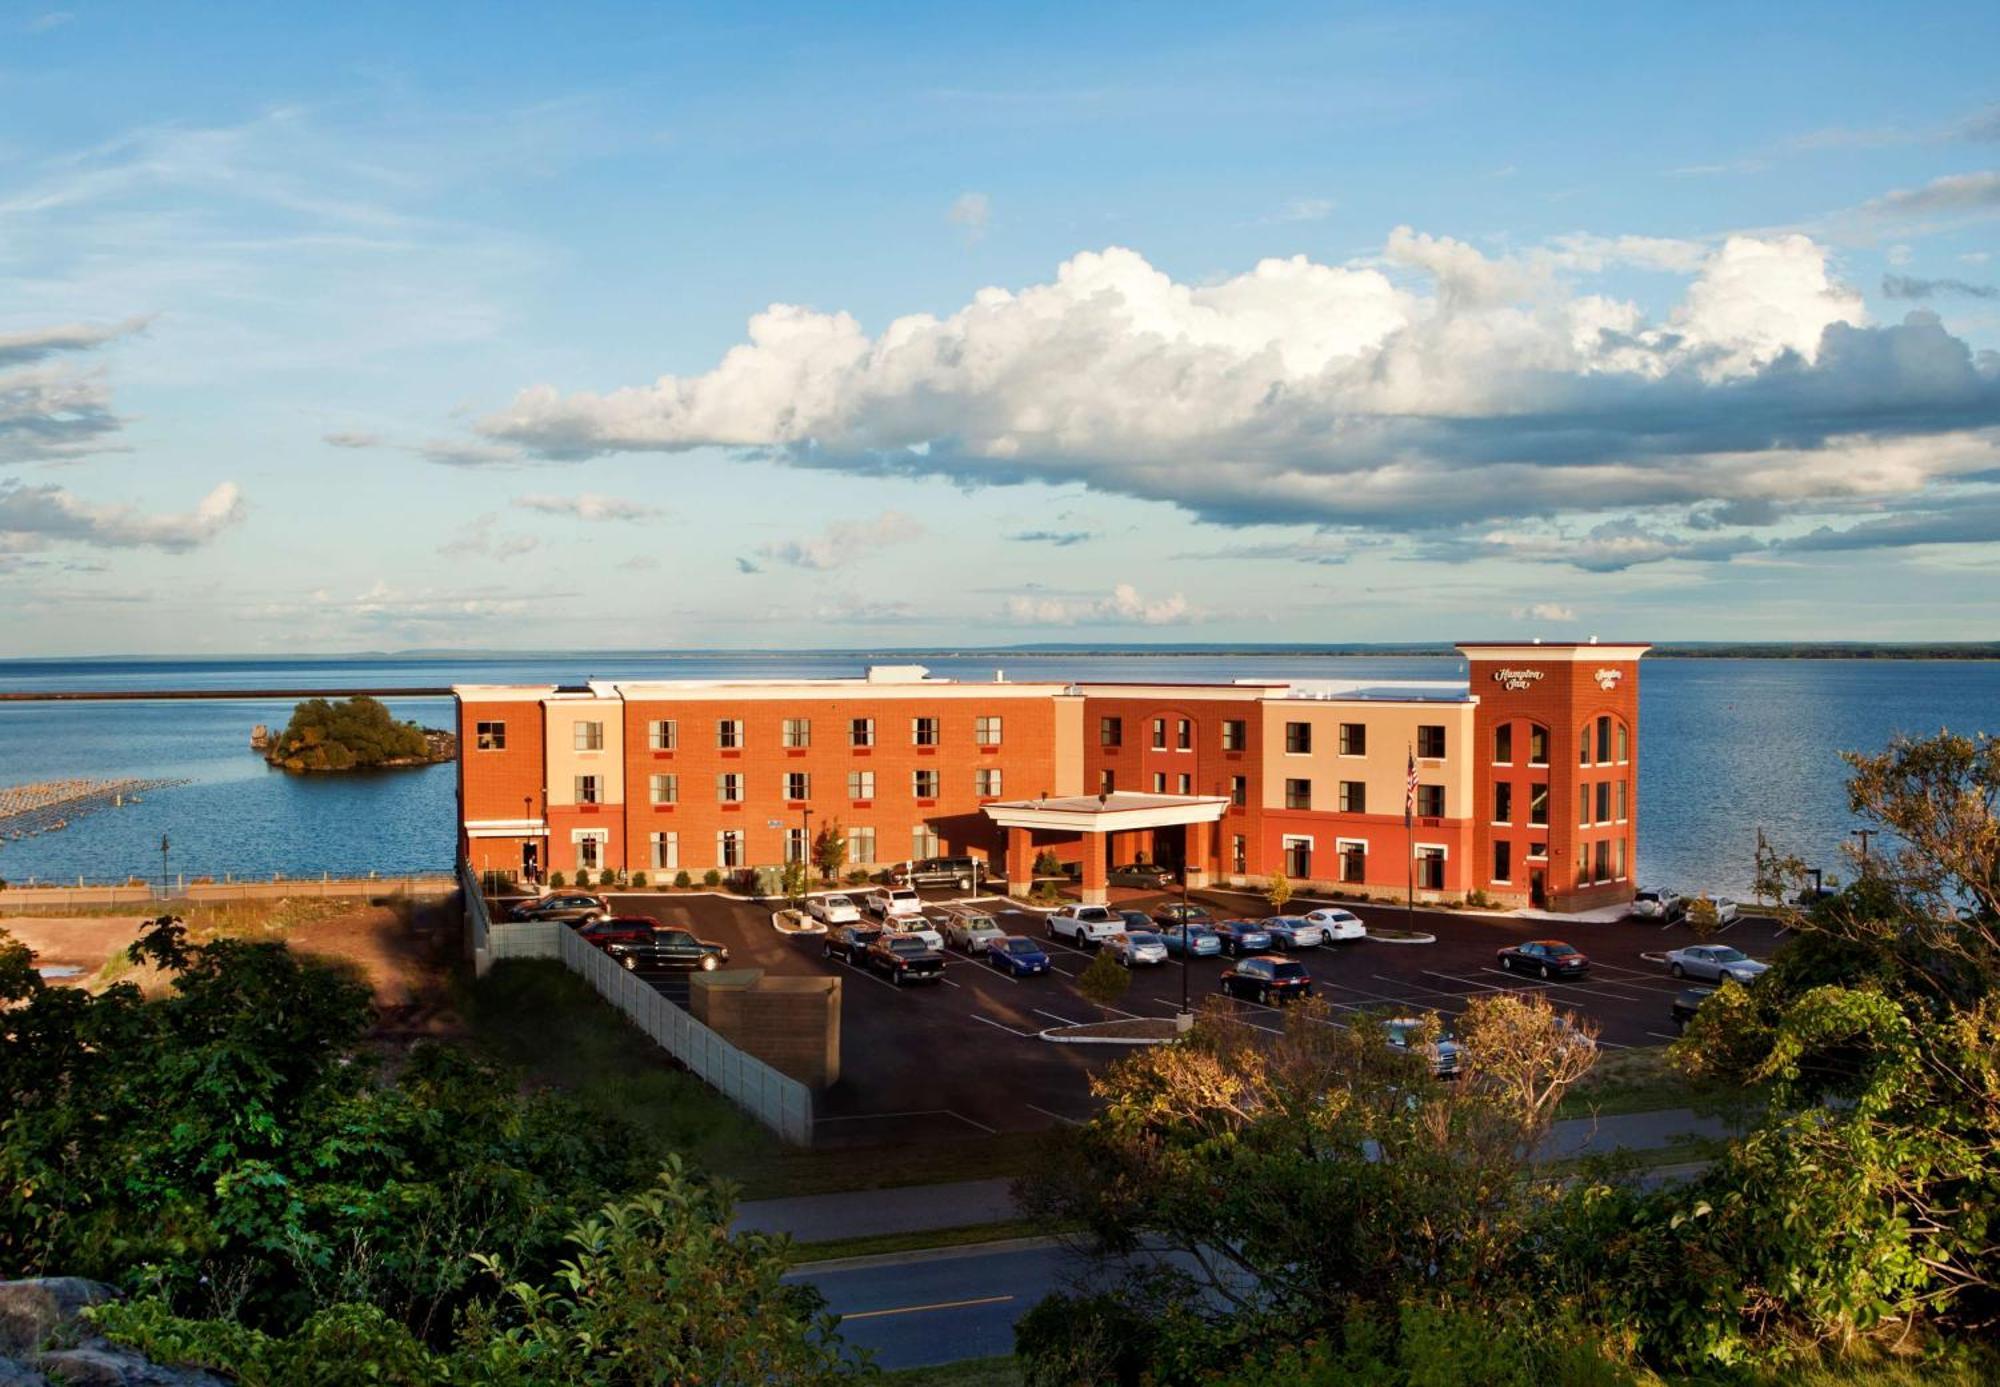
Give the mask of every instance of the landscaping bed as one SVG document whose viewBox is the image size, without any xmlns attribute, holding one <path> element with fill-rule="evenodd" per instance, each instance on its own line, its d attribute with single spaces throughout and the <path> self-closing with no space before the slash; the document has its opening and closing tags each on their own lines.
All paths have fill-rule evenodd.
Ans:
<svg viewBox="0 0 2000 1387">
<path fill-rule="evenodd" d="M 1115 1020 L 1058 1027 L 1041 1032 L 1041 1038 L 1058 1043 L 1103 1043 L 1140 1044 L 1159 1043 L 1176 1039 L 1180 1031 L 1174 1019 L 1145 1017 Z"/>
</svg>

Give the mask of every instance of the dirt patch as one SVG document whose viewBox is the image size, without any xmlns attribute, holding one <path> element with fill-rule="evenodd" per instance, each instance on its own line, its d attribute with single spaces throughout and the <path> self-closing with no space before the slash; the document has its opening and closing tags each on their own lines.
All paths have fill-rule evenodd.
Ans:
<svg viewBox="0 0 2000 1387">
<path fill-rule="evenodd" d="M 1059 1040 L 1105 1040 L 1162 1041 L 1174 1039 L 1180 1032 L 1172 1018 L 1132 1018 L 1058 1027 L 1042 1032 L 1045 1038 Z"/>
</svg>

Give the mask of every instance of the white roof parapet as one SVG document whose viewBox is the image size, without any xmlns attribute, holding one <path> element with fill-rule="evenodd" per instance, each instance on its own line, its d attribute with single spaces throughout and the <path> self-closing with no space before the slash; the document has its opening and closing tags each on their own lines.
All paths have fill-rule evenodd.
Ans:
<svg viewBox="0 0 2000 1387">
<path fill-rule="evenodd" d="M 1120 792 L 1102 796 L 1084 795 L 986 803 L 981 810 L 999 827 L 1092 832 L 1112 832 L 1220 821 L 1232 801 L 1227 796 L 1181 796 Z"/>
</svg>

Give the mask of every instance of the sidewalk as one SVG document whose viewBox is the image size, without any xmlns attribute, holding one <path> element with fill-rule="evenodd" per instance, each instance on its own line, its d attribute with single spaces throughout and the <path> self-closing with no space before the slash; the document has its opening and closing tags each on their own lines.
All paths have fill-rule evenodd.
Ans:
<svg viewBox="0 0 2000 1387">
<path fill-rule="evenodd" d="M 1022 1215 L 1011 1200 L 1009 1179 L 984 1180 L 751 1201 L 738 1205 L 733 1231 L 783 1232 L 802 1242 L 947 1229 L 1019 1219 Z M 1541 1151 L 1542 1158 L 1557 1160 L 1621 1149 L 1642 1151 L 1666 1148 L 1682 1137 L 1723 1138 L 1731 1134 L 1726 1122 L 1684 1108 L 1596 1118 L 1568 1119 L 1558 1122 Z"/>
</svg>

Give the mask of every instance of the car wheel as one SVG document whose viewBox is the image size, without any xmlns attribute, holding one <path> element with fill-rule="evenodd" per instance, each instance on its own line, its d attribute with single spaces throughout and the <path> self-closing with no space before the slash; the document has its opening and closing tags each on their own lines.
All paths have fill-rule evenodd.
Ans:
<svg viewBox="0 0 2000 1387">
<path fill-rule="evenodd" d="M 1499 959 L 1503 970 L 1510 972 L 1513 971 L 1514 963 L 1513 958 L 1509 955 L 1504 955 Z"/>
<path fill-rule="evenodd" d="M 638 969 L 638 962 L 635 956 L 628 954 L 621 958 L 622 965 L 628 972 L 636 972 Z"/>
<path fill-rule="evenodd" d="M 899 970 L 892 975 L 892 984 L 899 988 L 903 985 L 903 973 Z"/>
<path fill-rule="evenodd" d="M 1259 989 L 1257 999 L 1259 1003 L 1267 1006 L 1270 1005 L 1271 997 L 1270 989 L 1267 987 Z"/>
<path fill-rule="evenodd" d="M 1539 975 L 1544 981 L 1549 980 L 1552 976 L 1552 972 L 1548 964 L 1541 964 L 1539 971 Z"/>
<path fill-rule="evenodd" d="M 699 966 L 702 971 L 712 972 L 717 970 L 720 962 L 714 954 L 704 954 Z"/>
<path fill-rule="evenodd" d="M 1683 965 L 1678 962 L 1670 964 L 1670 975 L 1675 978 L 1684 978 L 1686 975 Z"/>
</svg>

